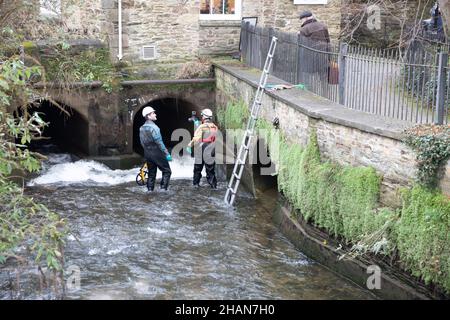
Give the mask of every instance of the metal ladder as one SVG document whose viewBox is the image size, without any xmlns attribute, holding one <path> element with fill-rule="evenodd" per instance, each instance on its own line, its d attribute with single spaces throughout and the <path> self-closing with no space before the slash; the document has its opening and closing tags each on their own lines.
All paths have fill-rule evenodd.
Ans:
<svg viewBox="0 0 450 320">
<path fill-rule="evenodd" d="M 243 172 L 249 151 L 251 140 L 254 134 L 254 130 L 257 120 L 263 97 L 265 90 L 270 68 L 272 63 L 277 42 L 277 38 L 273 36 L 271 42 L 259 83 L 255 96 L 251 110 L 251 112 L 246 129 L 238 154 L 225 196 L 224 201 L 229 205 L 233 205 L 237 191 Z"/>
</svg>

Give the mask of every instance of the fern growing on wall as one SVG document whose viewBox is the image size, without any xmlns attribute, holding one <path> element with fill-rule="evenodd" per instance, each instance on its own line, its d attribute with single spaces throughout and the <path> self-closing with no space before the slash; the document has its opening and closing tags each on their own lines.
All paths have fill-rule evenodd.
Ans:
<svg viewBox="0 0 450 320">
<path fill-rule="evenodd" d="M 440 193 L 418 186 L 403 189 L 403 204 L 400 209 L 380 208 L 378 201 L 380 192 L 381 178 L 372 167 L 361 167 L 343 166 L 327 161 L 321 161 L 316 134 L 313 130 L 308 145 L 304 148 L 297 144 L 289 142 L 282 134 L 276 135 L 279 137 L 278 186 L 279 190 L 293 206 L 297 215 L 353 246 L 350 252 L 352 256 L 370 252 L 388 255 L 397 249 L 401 265 L 426 283 L 435 283 L 450 293 L 450 201 Z M 259 120 L 258 127 L 264 129 L 266 137 L 274 137 L 277 130 L 265 120 Z"/>
</svg>

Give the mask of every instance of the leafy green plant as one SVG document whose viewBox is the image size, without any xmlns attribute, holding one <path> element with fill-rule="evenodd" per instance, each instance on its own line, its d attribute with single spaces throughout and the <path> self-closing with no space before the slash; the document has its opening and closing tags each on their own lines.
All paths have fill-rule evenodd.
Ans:
<svg viewBox="0 0 450 320">
<path fill-rule="evenodd" d="M 226 107 L 219 107 L 217 111 L 217 118 L 220 125 L 223 129 L 242 129 L 244 126 L 249 116 L 249 110 L 247 104 L 242 100 L 237 101 L 232 101 L 227 104 Z"/>
<path fill-rule="evenodd" d="M 408 130 L 405 133 L 404 142 L 417 152 L 417 159 L 418 167 L 417 180 L 419 184 L 427 188 L 435 188 L 438 181 L 438 173 L 439 169 L 450 157 L 450 125 L 439 126 L 429 125 L 421 125 Z"/>
<path fill-rule="evenodd" d="M 411 270 L 412 274 L 423 279 L 427 283 L 432 283 L 441 284 L 450 294 L 450 201 L 441 194 L 435 191 L 431 191 L 420 186 L 416 186 L 411 189 L 405 189 L 402 194 L 403 204 L 401 211 L 401 216 L 396 225 L 395 231 L 397 245 L 400 258 L 405 268 Z"/>
<path fill-rule="evenodd" d="M 16 56 L 6 57 L 0 67 L 0 209 L 1 213 L 0 218 L 0 263 L 4 263 L 9 258 L 15 258 L 21 260 L 26 260 L 25 255 L 32 255 L 37 263 L 45 261 L 48 267 L 57 270 L 62 268 L 62 246 L 65 233 L 64 221 L 44 206 L 36 203 L 24 194 L 24 190 L 9 179 L 14 170 L 29 172 L 39 171 L 40 166 L 39 155 L 29 151 L 26 146 L 33 138 L 40 135 L 45 124 L 37 113 L 29 114 L 26 107 L 34 98 L 34 91 L 29 84 L 30 78 L 40 73 L 40 69 L 36 67 L 26 67 Z M 6 109 L 17 105 L 25 106 L 23 116 L 16 119 Z M 25 252 L 19 248 L 25 247 Z"/>
<path fill-rule="evenodd" d="M 103 48 L 92 50 L 83 51 L 78 53 L 73 53 L 69 44 L 64 42 L 59 43 L 59 44 L 48 49 L 48 53 L 41 61 L 47 73 L 48 80 L 50 80 L 65 84 L 69 87 L 72 82 L 80 82 L 103 81 L 102 87 L 110 94 L 118 83 L 115 70 L 109 59 L 109 51 Z"/>
</svg>

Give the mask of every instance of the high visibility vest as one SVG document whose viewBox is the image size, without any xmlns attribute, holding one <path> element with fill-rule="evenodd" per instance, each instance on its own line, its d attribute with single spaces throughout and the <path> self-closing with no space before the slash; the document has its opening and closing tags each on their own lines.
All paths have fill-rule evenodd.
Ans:
<svg viewBox="0 0 450 320">
<path fill-rule="evenodd" d="M 201 142 L 206 143 L 214 142 L 216 140 L 216 136 L 218 129 L 216 125 L 212 123 L 203 123 L 208 127 L 208 131 L 206 132 L 202 132 L 202 138 Z M 209 135 L 205 138 L 203 138 L 203 136 L 206 133 Z"/>
</svg>

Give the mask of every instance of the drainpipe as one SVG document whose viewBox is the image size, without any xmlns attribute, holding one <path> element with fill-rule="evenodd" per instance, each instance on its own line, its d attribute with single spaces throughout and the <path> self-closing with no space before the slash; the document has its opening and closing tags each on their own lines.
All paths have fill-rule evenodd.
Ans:
<svg viewBox="0 0 450 320">
<path fill-rule="evenodd" d="M 122 1 L 120 0 L 118 0 L 118 48 L 119 52 L 117 56 L 120 62 L 121 59 L 122 60 L 123 55 L 122 48 Z"/>
</svg>

